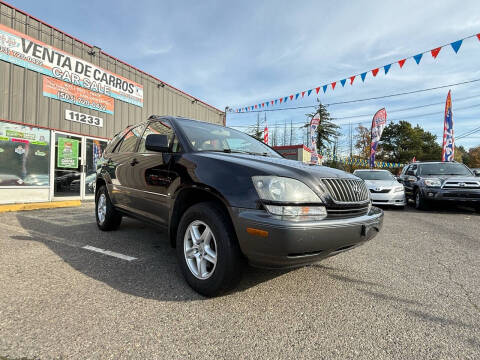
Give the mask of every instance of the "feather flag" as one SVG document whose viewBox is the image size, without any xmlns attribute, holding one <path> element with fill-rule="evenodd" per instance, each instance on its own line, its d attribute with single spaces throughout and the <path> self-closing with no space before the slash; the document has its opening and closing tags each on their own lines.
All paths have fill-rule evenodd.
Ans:
<svg viewBox="0 0 480 360">
<path fill-rule="evenodd" d="M 371 140 L 370 163 L 373 169 L 375 162 L 375 157 L 378 144 L 379 141 L 383 132 L 383 130 L 386 124 L 387 116 L 386 110 L 387 109 L 383 108 L 376 112 L 372 120 L 371 133 Z"/>
<path fill-rule="evenodd" d="M 442 161 L 445 162 L 454 161 L 454 136 L 452 107 L 451 98 L 451 91 L 449 90 L 446 101 L 445 109 L 444 126 L 443 140 L 442 153 Z"/>
</svg>

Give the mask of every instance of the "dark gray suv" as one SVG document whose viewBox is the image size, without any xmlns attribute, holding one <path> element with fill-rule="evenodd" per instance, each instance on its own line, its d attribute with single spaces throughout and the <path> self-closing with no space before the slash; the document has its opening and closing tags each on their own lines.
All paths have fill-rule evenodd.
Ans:
<svg viewBox="0 0 480 360">
<path fill-rule="evenodd" d="M 404 184 L 406 197 L 413 200 L 417 209 L 423 209 L 427 208 L 429 204 L 440 201 L 471 206 L 480 212 L 480 178 L 466 166 L 460 163 L 454 162 L 415 162 L 405 167 L 398 180 Z"/>
</svg>

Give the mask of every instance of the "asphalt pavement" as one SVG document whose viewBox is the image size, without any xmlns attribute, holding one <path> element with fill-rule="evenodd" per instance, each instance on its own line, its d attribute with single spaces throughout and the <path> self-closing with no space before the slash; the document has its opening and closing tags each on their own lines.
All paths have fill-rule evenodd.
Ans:
<svg viewBox="0 0 480 360">
<path fill-rule="evenodd" d="M 76 208 L 32 211 L 0 214 L 0 359 L 237 359 L 277 359 L 298 358 L 321 359 L 480 359 L 480 215 L 466 209 L 432 211 L 386 210 L 382 233 L 367 244 L 314 265 L 289 271 L 260 270 L 248 267 L 237 290 L 221 297 L 206 299 L 193 292 L 183 280 L 165 233 L 135 220 L 125 219 L 118 231 L 107 233 L 97 230 L 91 202 Z"/>
</svg>

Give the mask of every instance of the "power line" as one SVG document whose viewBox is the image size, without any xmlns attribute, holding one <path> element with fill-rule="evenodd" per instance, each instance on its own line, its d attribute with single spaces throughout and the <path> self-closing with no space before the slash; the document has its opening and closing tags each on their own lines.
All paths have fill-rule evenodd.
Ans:
<svg viewBox="0 0 480 360">
<path fill-rule="evenodd" d="M 331 103 L 325 103 L 324 106 L 331 106 L 362 102 L 381 99 L 401 96 L 430 91 L 451 87 L 469 84 L 480 81 L 480 79 L 475 79 L 471 80 L 457 83 L 428 88 L 405 92 L 391 94 L 375 97 L 351 100 Z M 261 112 L 270 112 L 277 111 L 294 110 L 299 109 L 314 108 L 319 105 L 310 105 L 308 106 L 302 106 L 285 108 L 256 110 L 245 112 L 236 112 L 233 114 L 247 114 Z"/>
<path fill-rule="evenodd" d="M 409 116 L 398 118 L 389 119 L 390 122 L 399 121 L 407 119 L 411 119 L 440 114 L 437 112 L 430 112 L 432 113 L 427 113 Z M 480 104 L 476 104 L 468 106 L 456 108 L 455 111 L 467 110 L 473 108 L 480 107 Z M 248 128 L 254 125 L 232 125 L 229 127 L 236 128 Z M 303 122 L 296 122 L 290 124 L 292 125 L 300 125 L 299 128 L 303 127 L 307 122 L 307 121 Z M 336 118 L 332 118 L 332 120 L 340 120 L 349 119 L 352 117 L 340 117 Z M 360 124 L 369 123 L 371 120 L 356 122 L 356 124 Z M 389 113 L 404 111 L 406 109 L 400 109 L 398 110 L 390 111 Z M 420 106 L 417 108 L 425 107 L 427 106 Z M 364 115 L 370 117 L 373 115 Z M 347 124 L 338 124 L 341 125 L 349 125 Z M 411 109 L 413 108 L 408 108 Z M 439 113 L 442 114 L 444 113 Z"/>
</svg>

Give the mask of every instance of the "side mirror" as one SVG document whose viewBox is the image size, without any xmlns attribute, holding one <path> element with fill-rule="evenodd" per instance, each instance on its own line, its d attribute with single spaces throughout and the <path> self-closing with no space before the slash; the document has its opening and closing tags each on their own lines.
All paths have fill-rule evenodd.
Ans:
<svg viewBox="0 0 480 360">
<path fill-rule="evenodd" d="M 476 177 L 480 177 L 480 170 L 473 170 L 473 172 Z"/>
<path fill-rule="evenodd" d="M 145 146 L 146 150 L 158 152 L 169 152 L 168 137 L 167 135 L 159 134 L 148 134 L 145 141 Z"/>
</svg>

